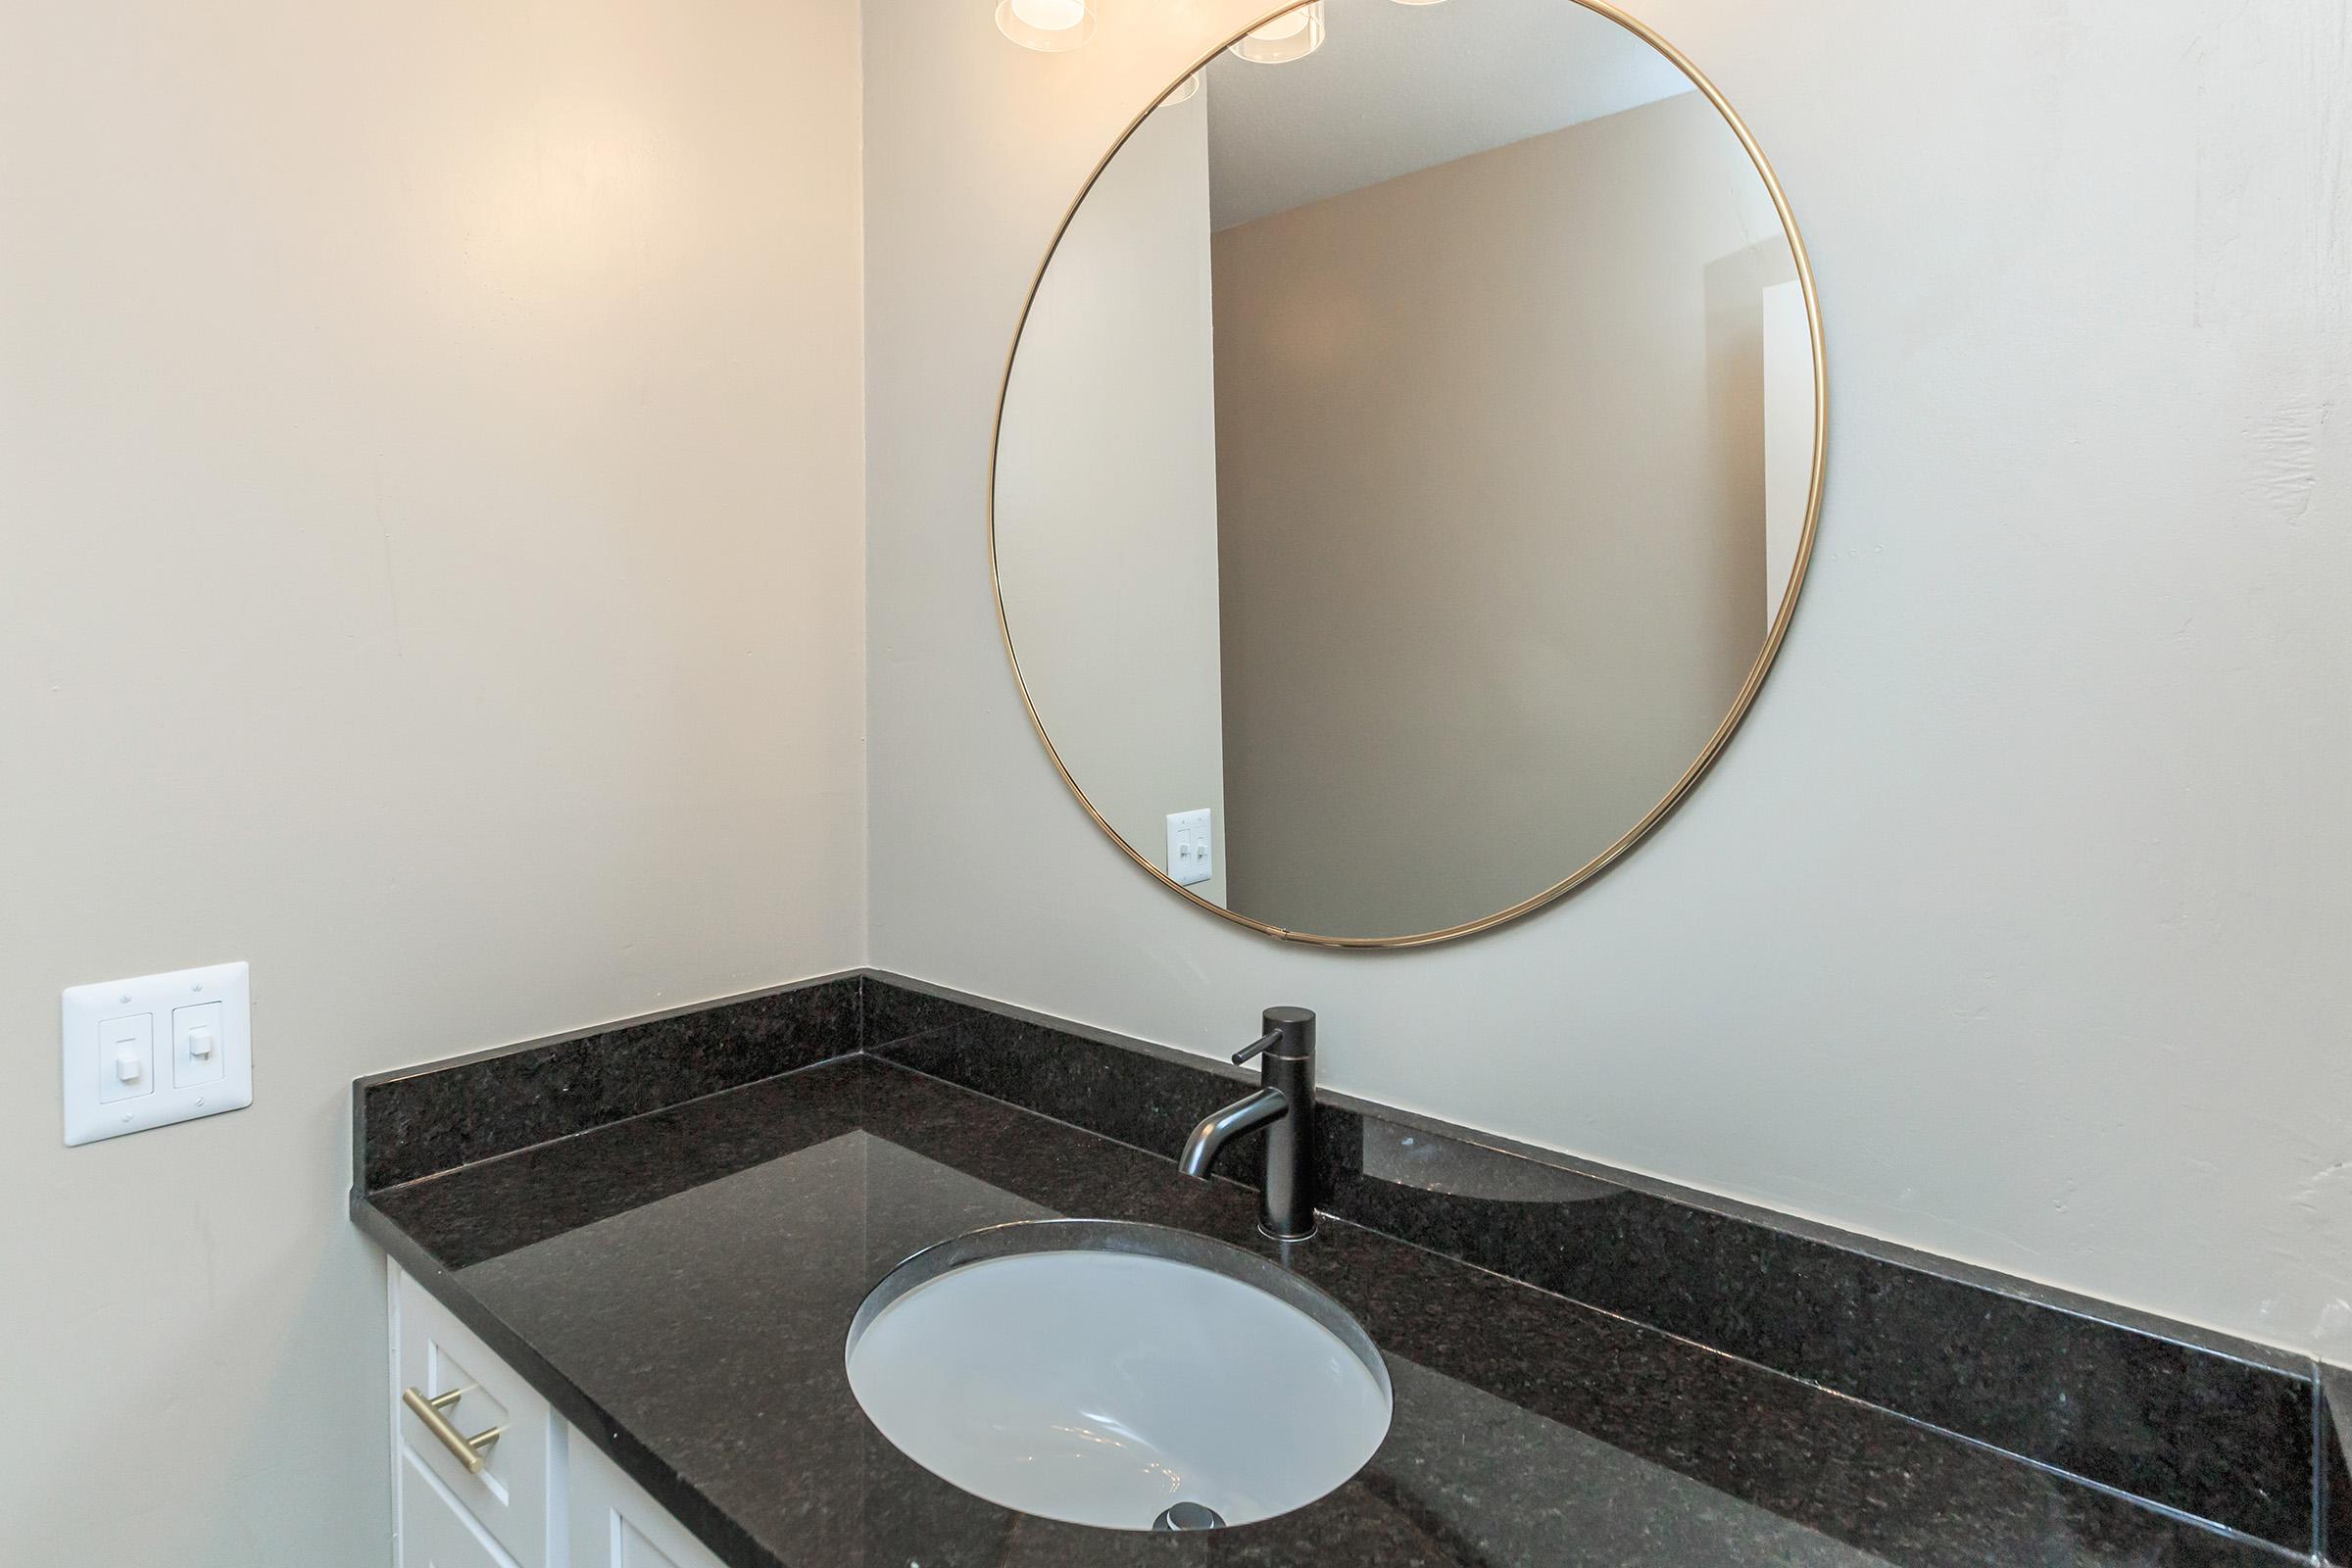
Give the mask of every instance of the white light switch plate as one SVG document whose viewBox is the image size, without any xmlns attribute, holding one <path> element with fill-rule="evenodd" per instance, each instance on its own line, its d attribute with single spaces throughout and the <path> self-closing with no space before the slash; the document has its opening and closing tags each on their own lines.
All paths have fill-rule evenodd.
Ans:
<svg viewBox="0 0 2352 1568">
<path fill-rule="evenodd" d="M 1213 874 L 1211 810 L 1203 808 L 1167 815 L 1166 819 L 1167 841 L 1167 868 L 1170 878 L 1181 886 L 1196 885 L 1209 880 Z"/>
<path fill-rule="evenodd" d="M 67 989 L 63 994 L 62 1026 L 64 1142 L 74 1146 L 247 1106 L 252 1102 L 248 964 L 237 962 Z"/>
</svg>

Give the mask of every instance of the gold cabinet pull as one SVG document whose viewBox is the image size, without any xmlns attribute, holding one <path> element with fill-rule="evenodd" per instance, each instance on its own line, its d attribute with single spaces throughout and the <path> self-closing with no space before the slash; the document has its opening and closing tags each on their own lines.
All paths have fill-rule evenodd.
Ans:
<svg viewBox="0 0 2352 1568">
<path fill-rule="evenodd" d="M 466 1391 L 460 1390 L 429 1398 L 413 1387 L 403 1389 L 402 1401 L 468 1474 L 480 1474 L 487 1461 L 487 1451 L 503 1434 L 503 1427 L 492 1427 L 470 1438 L 465 1437 L 447 1421 L 442 1412 L 460 1399 Z"/>
</svg>

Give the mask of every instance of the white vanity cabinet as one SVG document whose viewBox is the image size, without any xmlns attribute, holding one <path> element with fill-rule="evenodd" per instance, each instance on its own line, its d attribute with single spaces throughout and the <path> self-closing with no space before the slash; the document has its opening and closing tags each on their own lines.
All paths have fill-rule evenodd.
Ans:
<svg viewBox="0 0 2352 1568">
<path fill-rule="evenodd" d="M 569 1484 L 568 1518 L 572 1568 L 723 1568 L 718 1559 L 691 1536 L 576 1429 L 568 1433 Z"/>
<path fill-rule="evenodd" d="M 398 1568 L 723 1568 L 717 1558 L 704 1547 L 416 1282 L 394 1264 L 388 1265 Z"/>
<path fill-rule="evenodd" d="M 501 1547 L 516 1568 L 562 1568 L 555 1498 L 561 1494 L 562 1423 L 533 1390 L 413 1279 L 395 1268 L 391 1276 L 394 1330 L 396 1451 L 433 1476 L 451 1498 Z M 402 1472 L 403 1507 L 408 1506 L 406 1462 Z M 423 1568 L 406 1557 L 402 1568 Z"/>
<path fill-rule="evenodd" d="M 399 1564 L 404 1568 L 513 1568 L 513 1559 L 501 1550 L 483 1527 L 443 1489 L 413 1452 L 402 1450 L 397 1456 Z"/>
</svg>

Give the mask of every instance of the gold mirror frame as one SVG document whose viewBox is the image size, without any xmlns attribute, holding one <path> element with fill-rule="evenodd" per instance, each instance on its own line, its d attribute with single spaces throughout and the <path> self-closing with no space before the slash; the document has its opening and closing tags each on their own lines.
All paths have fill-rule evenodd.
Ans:
<svg viewBox="0 0 2352 1568">
<path fill-rule="evenodd" d="M 1763 647 L 1728 712 L 1696 759 L 1663 798 L 1627 832 L 1574 873 L 1510 908 L 1451 927 L 1400 937 L 1335 937 L 1289 930 L 1215 905 L 1176 882 L 1103 818 L 1066 766 L 1031 697 L 1005 612 L 997 549 L 997 472 L 1013 366 L 1039 288 L 1072 220 L 1104 171 L 1164 98 L 1250 30 L 1296 8 L 1298 0 L 1290 0 L 1235 33 L 1171 79 L 1134 118 L 1096 166 L 1064 213 L 1030 282 L 1001 379 L 992 435 L 987 503 L 989 569 L 1000 634 L 1023 707 L 1054 768 L 1089 817 L 1138 867 L 1196 907 L 1246 928 L 1288 942 L 1333 949 L 1396 949 L 1420 947 L 1478 934 L 1532 913 L 1590 883 L 1629 855 L 1680 806 L 1720 756 L 1753 705 L 1785 640 L 1814 553 L 1826 470 L 1828 404 L 1826 350 L 1815 279 L 1804 243 L 1781 182 L 1745 122 L 1712 81 L 1686 55 L 1648 25 L 1605 0 L 1566 0 L 1624 27 L 1666 58 L 1701 92 L 1732 128 L 1770 194 L 1793 258 L 1807 312 L 1814 388 L 1814 431 L 1808 500 L 1788 586 Z"/>
</svg>

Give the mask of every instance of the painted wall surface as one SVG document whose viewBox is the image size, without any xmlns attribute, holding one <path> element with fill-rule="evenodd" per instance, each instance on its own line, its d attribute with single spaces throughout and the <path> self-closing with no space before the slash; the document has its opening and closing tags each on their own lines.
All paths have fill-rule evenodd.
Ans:
<svg viewBox="0 0 2352 1568">
<path fill-rule="evenodd" d="M 2339 0 L 1999 0 L 1943 9 L 1845 1 L 1645 0 L 1642 14 L 1711 71 L 1776 160 L 1817 261 L 1831 348 L 1832 469 L 1814 574 L 1779 668 L 1719 769 L 1647 847 L 1573 901 L 1481 940 L 1398 956 L 1279 947 L 1180 904 L 1114 854 L 1051 774 L 999 652 L 984 560 L 984 492 L 995 384 L 1030 274 L 1075 187 L 1138 107 L 1255 9 L 1250 0 L 1104 1 L 1096 40 L 1068 56 L 1029 54 L 923 0 L 868 0 L 866 14 L 871 935 L 876 963 L 1200 1052 L 1232 1049 L 1273 1002 L 1320 1008 L 1331 1086 L 2297 1348 L 2352 1354 L 2352 819 L 2342 808 L 2352 765 L 2352 215 L 2340 172 L 2352 126 L 2352 24 Z M 1014 856 L 964 857 L 965 801 L 980 797 Z"/>
<path fill-rule="evenodd" d="M 1795 270 L 1767 190 L 1729 123 L 1693 91 L 1222 228 L 1215 237 L 1218 503 L 1231 907 L 1282 928 L 1335 936 L 1403 936 L 1467 924 L 1535 898 L 1603 853 L 1660 802 L 1705 750 L 1754 666 L 1767 629 L 1754 609 L 1766 568 L 1761 288 Z M 1797 400 L 1811 417 L 1810 360 L 1799 359 Z"/>
<path fill-rule="evenodd" d="M 0 6 L 0 1046 L 13 1069 L 0 1107 L 0 1562 L 181 1568 L 391 1561 L 383 1266 L 346 1219 L 349 1082 L 358 1074 L 830 970 L 862 959 L 858 18 L 851 0 L 593 0 L 559 8 L 430 0 L 395 6 L 95 0 Z M 59 990 L 71 984 L 237 957 L 251 961 L 256 1102 L 252 1109 L 70 1151 L 59 1132 Z"/>
<path fill-rule="evenodd" d="M 1209 187 L 1205 99 L 1199 96 L 1154 112 L 1098 180 L 1054 253 L 1013 363 L 996 479 L 996 556 L 1005 613 L 1030 697 L 1090 802 L 1141 853 L 1167 870 L 1166 816 L 1207 808 L 1214 825 L 1226 822 L 1218 649 L 1217 463 L 1210 305 Z M 1212 875 L 1193 891 L 1224 904 L 1228 858 L 1211 855 Z"/>
</svg>

